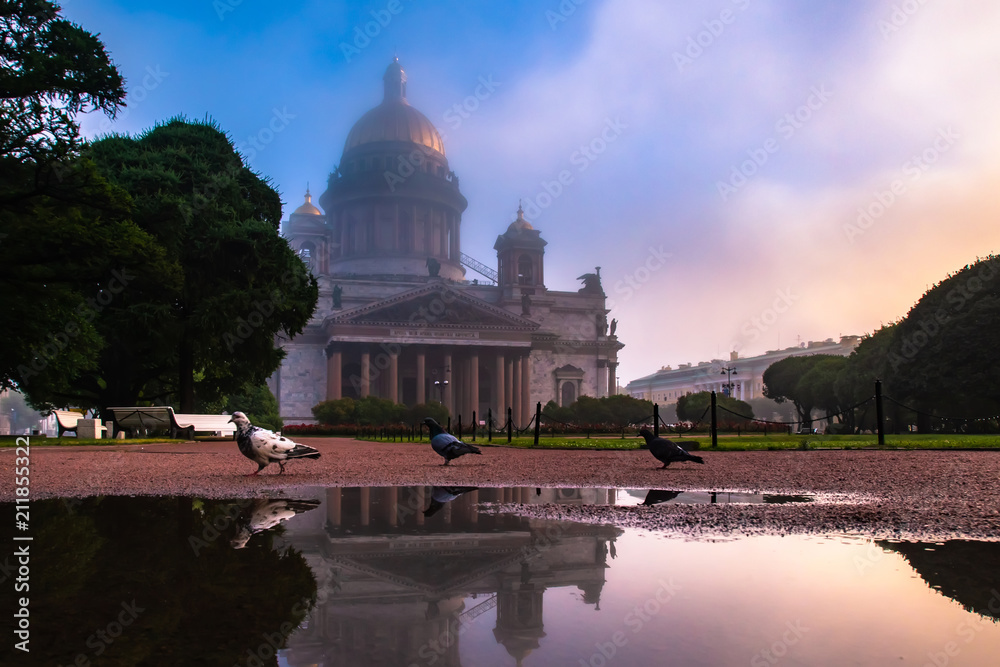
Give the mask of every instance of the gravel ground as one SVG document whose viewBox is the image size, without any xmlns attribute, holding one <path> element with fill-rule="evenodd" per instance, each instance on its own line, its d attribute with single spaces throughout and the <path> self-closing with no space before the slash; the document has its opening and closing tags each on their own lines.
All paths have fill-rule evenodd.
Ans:
<svg viewBox="0 0 1000 667">
<path fill-rule="evenodd" d="M 37 439 L 30 453 L 31 499 L 103 495 L 191 495 L 220 498 L 290 493 L 303 486 L 465 485 L 491 487 L 601 487 L 820 494 L 814 503 L 777 505 L 661 505 L 649 507 L 601 507 L 541 505 L 492 507 L 491 511 L 513 511 L 530 516 L 607 523 L 701 536 L 744 534 L 834 533 L 928 541 L 962 538 L 1000 540 L 1000 451 L 823 451 L 701 452 L 706 465 L 684 463 L 662 469 L 647 451 L 563 451 L 484 447 L 482 456 L 467 455 L 445 467 L 427 443 L 371 443 L 338 438 L 313 438 L 302 440 L 322 451 L 322 459 L 291 462 L 282 476 L 273 464 L 257 477 L 243 477 L 256 466 L 239 454 L 234 441 L 89 447 L 39 447 Z M 0 501 L 13 501 L 15 449 L 1 449 Z"/>
</svg>

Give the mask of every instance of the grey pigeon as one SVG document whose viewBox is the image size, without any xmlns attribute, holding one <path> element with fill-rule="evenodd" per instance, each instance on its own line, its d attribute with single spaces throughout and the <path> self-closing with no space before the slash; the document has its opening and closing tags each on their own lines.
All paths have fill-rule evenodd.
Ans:
<svg viewBox="0 0 1000 667">
<path fill-rule="evenodd" d="M 430 432 L 432 448 L 440 455 L 446 459 L 444 465 L 448 465 L 451 460 L 470 453 L 475 454 L 481 454 L 480 449 L 473 445 L 461 441 L 454 436 L 448 433 L 432 418 L 428 417 L 422 421 L 428 428 Z"/>
<path fill-rule="evenodd" d="M 284 465 L 286 461 L 298 458 L 307 458 L 316 459 L 320 458 L 320 452 L 312 447 L 296 443 L 274 432 L 252 425 L 244 413 L 240 412 L 234 412 L 229 421 L 236 424 L 237 430 L 237 442 L 240 452 L 259 466 L 258 470 L 246 476 L 258 475 L 264 467 L 273 462 L 278 462 L 280 470 L 279 474 L 284 473 Z"/>
<path fill-rule="evenodd" d="M 704 465 L 704 461 L 701 457 L 690 454 L 677 444 L 664 438 L 656 437 L 648 428 L 643 428 L 638 433 L 644 437 L 647 446 L 654 457 L 663 463 L 663 468 L 666 468 L 670 463 L 675 462 L 693 461 Z"/>
</svg>

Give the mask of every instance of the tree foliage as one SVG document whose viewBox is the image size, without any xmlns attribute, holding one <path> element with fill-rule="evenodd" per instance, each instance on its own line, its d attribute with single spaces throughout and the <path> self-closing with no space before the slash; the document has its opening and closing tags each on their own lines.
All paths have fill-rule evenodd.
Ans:
<svg viewBox="0 0 1000 667">
<path fill-rule="evenodd" d="M 777 402 L 790 401 L 795 407 L 798 417 L 804 427 L 808 427 L 812 420 L 811 413 L 817 406 L 817 393 L 808 385 L 801 381 L 820 361 L 830 358 L 834 355 L 806 355 L 788 357 L 771 364 L 764 372 L 762 378 L 764 384 L 763 395 Z"/>
<path fill-rule="evenodd" d="M 33 164 L 40 168 L 73 155 L 79 144 L 79 127 L 75 119 L 77 113 L 98 110 L 114 116 L 123 104 L 125 96 L 124 80 L 113 64 L 98 37 L 60 17 L 58 5 L 44 0 L 0 3 L 0 124 L 0 154 L 4 159 Z"/>
<path fill-rule="evenodd" d="M 974 417 L 1000 414 L 1000 377 L 997 372 L 1000 362 L 1000 350 L 995 341 L 1000 322 L 1000 256 L 989 256 L 963 268 L 926 292 L 898 325 L 886 355 L 885 361 L 895 397 L 923 411 L 959 417 Z"/>
<path fill-rule="evenodd" d="M 0 4 L 0 161 L 0 310 L 3 314 L 5 344 L 0 347 L 0 388 L 18 387 L 33 399 L 38 394 L 62 404 L 60 380 L 96 366 L 104 340 L 93 322 L 116 276 L 157 261 L 157 253 L 152 240 L 128 219 L 129 197 L 102 178 L 91 161 L 79 157 L 80 140 L 75 117 L 78 112 L 100 110 L 113 116 L 124 101 L 124 83 L 97 37 L 58 16 L 58 7 L 51 2 L 29 1 Z"/>
<path fill-rule="evenodd" d="M 742 425 L 752 420 L 754 416 L 753 408 L 748 403 L 723 394 L 717 394 L 717 422 L 730 426 Z M 679 420 L 693 422 L 706 421 L 710 420 L 710 415 L 706 412 L 711 406 L 711 392 L 704 391 L 685 395 L 679 397 L 677 403 L 677 415 Z"/>
<path fill-rule="evenodd" d="M 196 393 L 201 401 L 239 393 L 247 383 L 259 387 L 279 366 L 285 352 L 275 344 L 275 336 L 287 340 L 303 330 L 315 307 L 318 292 L 316 280 L 279 233 L 281 207 L 279 195 L 263 180 L 246 167 L 227 136 L 213 124 L 174 119 L 135 138 L 114 135 L 95 143 L 87 152 L 107 177 L 132 195 L 132 216 L 163 250 L 167 267 L 163 273 L 180 277 L 176 282 L 161 278 L 139 279 L 124 293 L 114 317 L 103 320 L 110 345 L 97 371 L 77 384 L 83 391 L 101 385 L 114 389 L 105 391 L 96 399 L 99 405 L 134 400 L 162 401 L 172 398 L 183 413 L 193 411 Z"/>
<path fill-rule="evenodd" d="M 597 398 L 582 395 L 571 406 L 561 407 L 551 400 L 545 407 L 542 418 L 548 417 L 552 420 L 582 427 L 601 425 L 616 429 L 652 420 L 653 408 L 651 401 L 639 399 L 623 394 L 619 394 L 607 397 Z"/>
</svg>

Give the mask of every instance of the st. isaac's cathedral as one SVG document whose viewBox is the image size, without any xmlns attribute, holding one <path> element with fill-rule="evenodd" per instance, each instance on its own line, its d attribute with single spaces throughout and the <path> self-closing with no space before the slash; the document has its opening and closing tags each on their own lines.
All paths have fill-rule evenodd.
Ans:
<svg viewBox="0 0 1000 667">
<path fill-rule="evenodd" d="M 581 266 L 583 286 L 576 292 L 555 291 L 545 288 L 544 250 L 547 243 L 518 208 L 514 221 L 498 221 L 495 269 L 475 260 L 461 251 L 461 216 L 467 205 L 456 174 L 450 170 L 442 138 L 432 123 L 406 100 L 407 77 L 397 59 L 384 71 L 384 100 L 361 117 L 347 135 L 343 153 L 316 207 L 309 193 L 283 226 L 283 234 L 319 281 L 320 296 L 316 312 L 302 334 L 282 344 L 288 356 L 270 382 L 286 423 L 314 423 L 311 408 L 320 401 L 372 395 L 411 405 L 439 400 L 468 424 L 474 410 L 482 421 L 490 408 L 502 424 L 509 406 L 516 426 L 528 424 L 536 402 L 569 405 L 581 395 L 600 397 L 615 393 L 617 351 L 623 347 L 609 322 L 599 271 Z"/>
</svg>

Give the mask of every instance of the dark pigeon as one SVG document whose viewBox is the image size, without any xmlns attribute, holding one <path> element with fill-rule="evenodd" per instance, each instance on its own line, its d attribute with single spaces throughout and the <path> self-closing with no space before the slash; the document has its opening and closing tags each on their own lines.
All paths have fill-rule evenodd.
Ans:
<svg viewBox="0 0 1000 667">
<path fill-rule="evenodd" d="M 280 469 L 279 475 L 284 472 L 284 465 L 286 461 L 298 458 L 307 458 L 316 459 L 320 458 L 320 452 L 314 448 L 296 443 L 274 432 L 252 425 L 244 413 L 240 412 L 233 412 L 230 422 L 235 423 L 237 428 L 237 442 L 240 452 L 259 466 L 258 470 L 246 476 L 258 475 L 264 467 L 273 462 L 278 462 Z"/>
<path fill-rule="evenodd" d="M 423 513 L 425 517 L 431 517 L 443 508 L 445 504 L 455 499 L 460 495 L 478 489 L 478 487 L 448 486 L 436 486 L 432 488 L 432 496 L 431 501 L 428 507 Z"/>
<path fill-rule="evenodd" d="M 446 459 L 444 465 L 448 465 L 451 460 L 466 454 L 481 454 L 480 449 L 473 445 L 460 441 L 454 436 L 448 433 L 432 418 L 428 417 L 422 421 L 428 428 L 430 432 L 432 448 L 440 455 Z"/>
<path fill-rule="evenodd" d="M 690 454 L 677 444 L 669 440 L 655 436 L 649 429 L 643 428 L 638 433 L 644 437 L 647 446 L 654 457 L 663 463 L 663 469 L 673 462 L 678 462 L 691 461 L 702 464 L 705 462 L 701 457 Z"/>
</svg>

